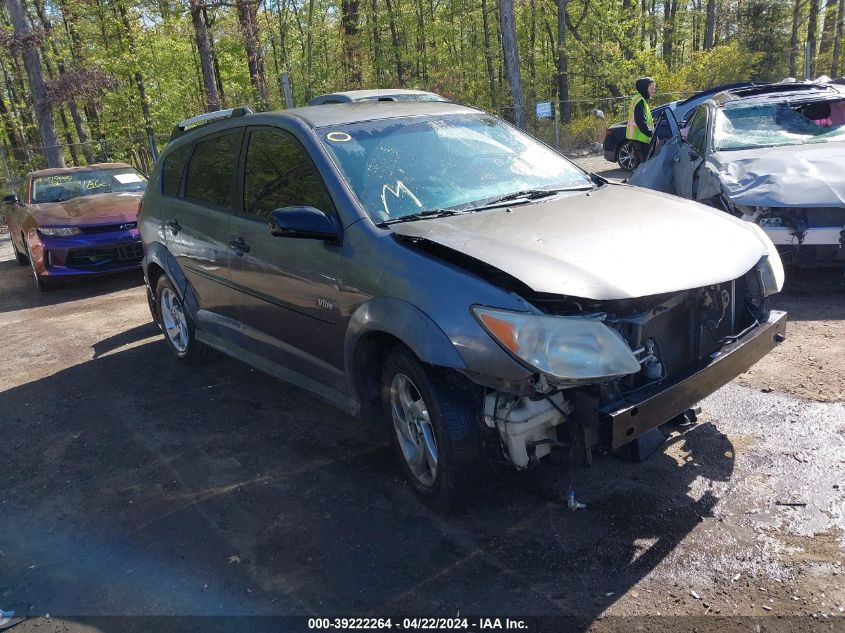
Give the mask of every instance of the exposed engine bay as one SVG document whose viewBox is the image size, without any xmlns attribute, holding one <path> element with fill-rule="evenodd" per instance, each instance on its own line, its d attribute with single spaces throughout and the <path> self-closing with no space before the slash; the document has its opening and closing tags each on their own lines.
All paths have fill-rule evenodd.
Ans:
<svg viewBox="0 0 845 633">
<path fill-rule="evenodd" d="M 547 314 L 566 316 L 585 313 L 600 319 L 620 335 L 631 348 L 641 367 L 639 372 L 608 382 L 566 389 L 556 385 L 553 377 L 537 374 L 533 385 L 535 392 L 529 395 L 507 393 L 499 390 L 487 390 L 483 402 L 483 414 L 486 424 L 497 431 L 506 459 L 519 469 L 530 468 L 557 447 L 570 447 L 574 441 L 582 461 L 590 461 L 590 450 L 601 445 L 614 450 L 613 430 L 601 411 L 638 394 L 659 389 L 664 381 L 678 378 L 706 365 L 725 345 L 735 341 L 768 317 L 758 268 L 730 282 L 680 292 L 628 300 L 597 302 L 533 294 L 525 299 Z"/>
</svg>

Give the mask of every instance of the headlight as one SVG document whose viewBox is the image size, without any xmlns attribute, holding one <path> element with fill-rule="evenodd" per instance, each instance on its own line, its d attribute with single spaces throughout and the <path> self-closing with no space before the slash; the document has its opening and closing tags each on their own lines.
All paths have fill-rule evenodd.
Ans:
<svg viewBox="0 0 845 633">
<path fill-rule="evenodd" d="M 489 334 L 510 353 L 525 363 L 545 373 L 572 384 L 588 384 L 638 372 L 641 366 L 622 337 L 599 320 L 594 318 L 540 315 L 474 306 L 472 312 Z"/>
<path fill-rule="evenodd" d="M 758 269 L 760 273 L 763 294 L 764 298 L 777 293 L 782 289 L 785 279 L 785 275 L 781 259 L 778 253 L 774 252 L 762 258 L 758 263 Z"/>
<path fill-rule="evenodd" d="M 82 232 L 79 229 L 70 227 L 61 227 L 57 228 L 39 228 L 38 231 L 43 235 L 47 237 L 69 237 L 78 235 Z"/>
<path fill-rule="evenodd" d="M 131 222 L 124 224 L 120 225 L 119 229 L 122 230 L 131 230 L 137 228 L 137 222 Z"/>
<path fill-rule="evenodd" d="M 766 297 L 780 292 L 784 285 L 785 275 L 782 262 L 779 253 L 769 237 L 759 225 L 753 223 L 749 223 L 758 236 L 764 243 L 766 247 L 767 255 L 763 256 L 756 266 L 760 272 L 763 291 L 763 296 Z"/>
</svg>

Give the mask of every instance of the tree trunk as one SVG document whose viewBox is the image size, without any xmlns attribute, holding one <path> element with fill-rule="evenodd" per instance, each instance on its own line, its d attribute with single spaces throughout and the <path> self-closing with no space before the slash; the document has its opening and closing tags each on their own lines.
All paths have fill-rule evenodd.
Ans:
<svg viewBox="0 0 845 633">
<path fill-rule="evenodd" d="M 621 15 L 623 23 L 625 24 L 624 43 L 622 47 L 622 51 L 624 59 L 629 60 L 633 59 L 634 53 L 633 48 L 635 33 L 635 24 L 633 12 L 633 0 L 622 0 L 622 11 Z"/>
<path fill-rule="evenodd" d="M 808 76 L 804 78 L 811 81 L 815 73 L 815 66 L 816 46 L 819 6 L 819 0 L 810 0 L 810 7 L 808 21 L 807 48 L 807 61 L 805 62 Z"/>
<path fill-rule="evenodd" d="M 137 89 L 149 147 L 155 156 L 157 153 L 157 148 L 155 140 L 155 134 L 151 117 L 144 78 L 140 70 L 140 66 L 136 66 L 134 73 L 134 78 Z M 138 60 L 138 52 L 135 38 L 132 27 L 126 8 L 121 3 L 117 8 L 121 20 L 131 56 L 133 60 Z"/>
<path fill-rule="evenodd" d="M 822 31 L 818 49 L 819 58 L 826 57 L 832 50 L 834 42 L 837 13 L 836 0 L 827 0 L 825 5 Z"/>
<path fill-rule="evenodd" d="M 567 21 L 568 16 L 567 11 L 568 0 L 557 0 L 557 8 L 558 12 L 557 19 L 557 74 L 558 96 L 560 103 L 560 115 L 562 123 L 569 123 L 571 120 L 571 104 L 569 100 L 568 67 L 569 60 L 566 41 L 568 28 Z"/>
<path fill-rule="evenodd" d="M 426 46 L 425 11 L 425 7 L 422 0 L 417 0 L 416 13 L 417 11 L 417 54 L 418 58 L 421 62 L 421 71 L 423 84 L 428 84 L 428 64 Z"/>
<path fill-rule="evenodd" d="M 381 37 L 379 25 L 379 17 L 378 0 L 371 0 L 371 18 L 372 34 L 373 56 L 373 71 L 376 87 L 381 87 L 383 78 L 383 70 L 381 54 Z"/>
<path fill-rule="evenodd" d="M 313 55 L 313 36 L 312 38 L 313 28 L 314 0 L 309 0 L 307 24 L 306 53 L 307 93 L 307 99 L 310 100 L 313 95 L 313 77 L 312 73 Z"/>
<path fill-rule="evenodd" d="M 831 69 L 831 77 L 835 78 L 839 76 L 839 69 L 841 50 L 843 39 L 843 22 L 845 22 L 845 0 L 839 0 L 838 5 L 837 18 L 833 51 Z"/>
<path fill-rule="evenodd" d="M 90 145 L 90 139 L 84 127 L 76 101 L 73 97 L 67 99 L 68 108 L 87 164 L 93 163 L 93 154 Z M 57 68 L 59 76 L 63 77 L 66 72 L 65 63 L 54 38 L 52 24 L 46 14 L 42 0 L 35 0 L 34 5 L 40 21 L 45 32 L 46 37 L 50 42 L 52 52 L 57 61 Z M 78 160 L 73 146 L 71 144 L 70 148 L 73 160 L 76 164 Z M 64 118 L 64 111 L 61 116 Z"/>
<path fill-rule="evenodd" d="M 2 119 L 6 134 L 11 145 L 13 155 L 16 160 L 21 162 L 25 162 L 29 160 L 29 155 L 25 148 L 25 142 L 20 132 L 16 127 L 14 118 L 6 105 L 4 96 L 0 93 L 0 116 Z"/>
<path fill-rule="evenodd" d="M 505 70 L 510 87 L 514 111 L 514 123 L 521 129 L 525 129 L 525 115 L 523 107 L 523 95 L 522 90 L 520 64 L 513 4 L 513 0 L 499 0 L 499 15 L 505 66 Z"/>
<path fill-rule="evenodd" d="M 75 26 L 75 16 L 63 0 L 59 0 L 59 5 L 66 30 L 68 34 L 71 59 L 76 65 L 81 65 L 81 40 Z M 101 134 L 95 105 L 89 102 L 82 105 L 92 134 L 95 139 L 101 139 Z M 84 143 L 91 143 L 85 130 L 75 102 L 70 104 L 70 109 L 80 140 Z M 90 163 L 95 160 L 93 149 L 88 145 L 84 145 L 86 158 Z"/>
<path fill-rule="evenodd" d="M 393 9 L 393 4 L 391 0 L 385 0 L 388 12 L 391 37 L 397 76 L 397 80 L 399 87 L 404 87 L 405 84 L 398 33 L 396 26 L 396 21 Z"/>
<path fill-rule="evenodd" d="M 663 32 L 662 55 L 668 67 L 672 69 L 674 64 L 672 59 L 675 35 L 675 20 L 677 8 L 677 0 L 664 0 L 664 17 Z"/>
<path fill-rule="evenodd" d="M 800 11 L 804 0 L 795 0 L 793 7 L 792 26 L 790 44 L 789 67 L 789 74 L 792 78 L 797 76 L 798 39 L 798 34 L 800 22 Z"/>
<path fill-rule="evenodd" d="M 498 110 L 498 91 L 495 73 L 493 65 L 493 56 L 490 38 L 489 17 L 487 0 L 481 0 L 482 16 L 483 37 L 485 53 L 485 60 L 490 92 L 492 109 Z"/>
<path fill-rule="evenodd" d="M 43 151 L 49 167 L 65 167 L 65 163 L 59 146 L 51 107 L 46 99 L 45 88 L 40 58 L 22 7 L 20 0 L 6 0 L 6 5 L 10 15 L 15 34 L 15 38 L 19 41 L 26 69 L 29 79 Z"/>
<path fill-rule="evenodd" d="M 359 0 L 341 0 L 341 6 L 342 44 L 345 73 L 347 80 L 347 88 L 360 88 L 362 84 L 361 53 L 358 39 L 359 25 Z"/>
<path fill-rule="evenodd" d="M 209 17 L 207 9 L 204 5 L 202 11 L 204 21 L 207 27 L 208 36 L 211 56 L 214 70 L 215 82 L 221 108 L 226 108 L 226 96 L 222 81 L 219 65 L 218 58 L 216 54 L 216 45 L 211 30 L 213 26 L 213 21 Z"/>
<path fill-rule="evenodd" d="M 202 0 L 189 0 L 189 6 L 200 63 L 207 112 L 215 111 L 222 109 L 217 89 L 213 58 L 203 8 Z"/>
<path fill-rule="evenodd" d="M 715 0 L 707 0 L 706 17 L 706 23 L 704 41 L 704 50 L 710 51 L 714 46 L 716 8 L 716 4 Z"/>
<path fill-rule="evenodd" d="M 250 78 L 258 108 L 261 112 L 267 110 L 269 106 L 269 95 L 266 81 L 264 57 L 260 47 L 259 30 L 257 19 L 257 4 L 259 0 L 237 0 L 239 24 L 244 41 Z"/>
</svg>

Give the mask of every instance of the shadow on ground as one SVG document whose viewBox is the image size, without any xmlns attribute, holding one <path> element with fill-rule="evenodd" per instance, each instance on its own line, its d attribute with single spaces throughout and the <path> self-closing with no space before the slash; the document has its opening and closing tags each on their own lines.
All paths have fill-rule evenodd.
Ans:
<svg viewBox="0 0 845 633">
<path fill-rule="evenodd" d="M 711 425 L 695 427 L 640 466 L 607 457 L 576 473 L 577 490 L 589 508 L 572 513 L 562 502 L 563 468 L 552 466 L 527 474 L 503 476 L 464 515 L 441 517 L 420 505 L 393 464 L 386 432 L 344 416 L 306 394 L 225 358 L 198 369 L 179 365 L 168 356 L 161 340 L 106 355 L 0 394 L 0 407 L 6 423 L 0 449 L 4 491 L 0 507 L 1 607 L 30 617 L 46 613 L 82 622 L 83 616 L 132 614 L 233 615 L 295 614 L 304 615 L 572 615 L 585 626 L 655 567 L 715 508 L 716 497 L 700 490 L 700 481 L 727 481 L 734 468 L 731 442 Z M 101 354 L 126 343 L 112 340 L 95 347 Z M 141 341 L 153 325 L 126 335 Z"/>
</svg>

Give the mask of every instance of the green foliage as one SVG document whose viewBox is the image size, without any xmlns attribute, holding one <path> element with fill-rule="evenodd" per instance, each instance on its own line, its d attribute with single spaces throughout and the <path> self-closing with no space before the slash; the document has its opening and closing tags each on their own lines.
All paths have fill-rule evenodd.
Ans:
<svg viewBox="0 0 845 633">
<path fill-rule="evenodd" d="M 272 109 L 284 107 L 277 74 L 288 71 L 298 105 L 319 93 L 361 87 L 398 87 L 397 56 L 404 86 L 432 90 L 452 99 L 511 116 L 514 110 L 504 72 L 496 0 L 486 0 L 495 92 L 488 74 L 480 0 L 391 0 L 391 13 L 385 0 L 359 0 L 358 32 L 344 44 L 341 3 L 337 0 L 313 0 L 313 14 L 308 16 L 312 0 L 264 0 L 258 7 L 258 30 Z M 637 0 L 568 0 L 571 28 L 567 34 L 568 80 L 573 120 L 561 132 L 566 144 L 580 144 L 601 140 L 601 124 L 589 111 L 602 108 L 608 119 L 623 118 L 637 77 L 654 76 L 658 87 L 655 104 L 686 96 L 693 91 L 721 83 L 752 79 L 779 79 L 787 74 L 792 2 L 781 0 L 718 0 L 719 27 L 716 47 L 703 51 L 706 0 L 679 0 L 673 24 L 664 24 L 662 1 L 643 15 Z M 69 70 L 100 68 L 118 80 L 100 96 L 77 97 L 90 136 L 98 123 L 103 137 L 123 156 L 139 156 L 145 151 L 144 124 L 136 74 L 143 79 L 154 133 L 167 137 L 175 122 L 203 111 L 206 101 L 188 0 L 43 0 L 54 29 L 52 41 L 59 55 L 45 46 L 43 52 L 54 68 L 61 59 Z M 526 112 L 533 112 L 534 100 L 557 100 L 557 3 L 551 0 L 524 0 L 515 3 L 517 31 Z M 253 105 L 254 97 L 237 10 L 233 2 L 207 2 L 208 27 L 227 106 Z M 9 129 L 23 131 L 23 145 L 38 145 L 20 53 L 3 37 L 0 59 L 9 76 L 0 81 L 0 96 L 9 112 L 0 134 L 7 156 L 13 156 L 17 140 Z M 346 51 L 360 64 L 361 85 L 352 85 Z M 551 123 L 529 120 L 530 128 L 548 140 L 552 135 Z M 671 60 L 663 57 L 663 37 L 672 34 Z M 25 157 L 18 151 L 20 165 L 39 160 L 35 150 Z M 36 23 L 33 0 L 23 0 Z M 121 18 L 121 6 L 127 10 L 129 31 Z M 72 46 L 70 29 L 78 35 L 78 46 Z M 76 132 L 70 124 L 67 132 L 75 139 Z"/>
<path fill-rule="evenodd" d="M 702 51 L 693 54 L 689 62 L 678 72 L 679 82 L 688 89 L 701 90 L 714 85 L 744 81 L 756 76 L 765 53 L 749 51 L 735 41 L 724 45 L 715 47 L 709 51 Z"/>
</svg>

